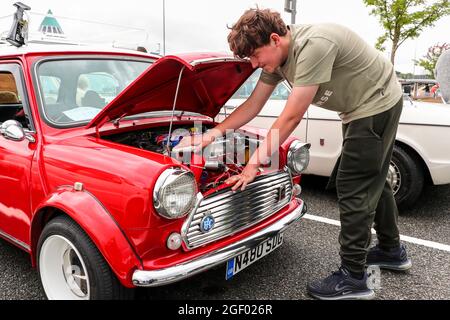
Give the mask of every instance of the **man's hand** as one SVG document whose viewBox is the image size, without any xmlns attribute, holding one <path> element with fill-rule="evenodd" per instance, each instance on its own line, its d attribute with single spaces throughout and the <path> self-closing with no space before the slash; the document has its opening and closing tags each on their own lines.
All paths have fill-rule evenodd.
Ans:
<svg viewBox="0 0 450 320">
<path fill-rule="evenodd" d="M 291 94 L 283 111 L 272 126 L 265 140 L 254 153 L 241 174 L 233 176 L 227 179 L 225 183 L 233 185 L 232 190 L 235 191 L 240 187 L 242 192 L 247 185 L 255 179 L 260 163 L 264 163 L 278 149 L 279 143 L 284 142 L 297 126 L 300 122 L 305 112 L 310 104 L 318 89 L 319 85 L 311 85 L 313 86 L 300 87 L 296 87 L 292 90 Z M 279 133 L 277 143 L 277 147 L 272 148 L 272 135 L 275 130 Z"/>
<path fill-rule="evenodd" d="M 180 143 L 173 148 L 173 152 L 186 151 L 190 151 L 195 153 L 199 153 L 204 148 L 214 141 L 217 133 L 213 129 L 203 134 L 199 134 L 191 136 L 184 136 Z"/>
<path fill-rule="evenodd" d="M 233 188 L 232 186 L 232 191 L 236 191 L 239 187 L 241 187 L 241 191 L 244 191 L 247 185 L 252 182 L 255 178 L 258 172 L 258 167 L 260 166 L 248 164 L 247 165 L 244 169 L 241 174 L 232 176 L 225 181 L 226 184 L 232 185 L 234 184 Z"/>
</svg>

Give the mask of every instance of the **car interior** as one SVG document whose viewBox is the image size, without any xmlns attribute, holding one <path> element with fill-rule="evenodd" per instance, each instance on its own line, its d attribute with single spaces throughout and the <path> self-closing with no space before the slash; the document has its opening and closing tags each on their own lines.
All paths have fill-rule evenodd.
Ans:
<svg viewBox="0 0 450 320">
<path fill-rule="evenodd" d="M 8 120 L 18 120 L 26 130 L 29 126 L 25 114 L 22 102 L 19 97 L 14 76 L 9 72 L 0 72 L 0 124 Z"/>
</svg>

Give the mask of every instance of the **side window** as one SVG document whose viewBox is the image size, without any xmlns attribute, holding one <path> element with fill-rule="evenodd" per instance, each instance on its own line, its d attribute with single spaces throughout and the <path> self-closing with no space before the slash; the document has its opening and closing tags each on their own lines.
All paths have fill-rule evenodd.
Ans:
<svg viewBox="0 0 450 320">
<path fill-rule="evenodd" d="M 43 97 L 46 104 L 53 104 L 57 103 L 58 100 L 60 87 L 61 83 L 61 79 L 53 76 L 40 76 L 40 80 L 42 84 L 43 90 Z"/>
<path fill-rule="evenodd" d="M 19 65 L 4 65 L 0 64 L 0 123 L 10 120 L 16 120 L 20 122 L 25 129 L 31 130 L 29 119 L 24 111 L 22 98 L 23 93 L 20 76 Z"/>
<path fill-rule="evenodd" d="M 274 90 L 271 96 L 270 97 L 271 100 L 287 100 L 289 96 L 290 93 L 286 86 L 282 83 L 279 83 Z"/>
<path fill-rule="evenodd" d="M 232 97 L 231 99 L 246 99 L 250 96 L 254 89 L 256 85 L 260 75 L 261 71 L 260 69 L 257 69 L 243 84 L 236 92 Z"/>
<path fill-rule="evenodd" d="M 99 108 L 103 107 L 115 98 L 118 92 L 119 84 L 118 80 L 108 73 L 100 72 L 102 73 L 96 73 L 82 74 L 78 77 L 76 97 L 76 104 L 80 107 L 95 107 Z"/>
<path fill-rule="evenodd" d="M 244 83 L 236 92 L 231 99 L 248 99 L 251 94 L 256 86 L 259 79 L 261 73 L 261 69 L 257 69 Z M 287 100 L 290 93 L 289 91 L 283 83 L 279 83 L 274 90 L 272 94 L 269 99 L 274 100 Z"/>
</svg>

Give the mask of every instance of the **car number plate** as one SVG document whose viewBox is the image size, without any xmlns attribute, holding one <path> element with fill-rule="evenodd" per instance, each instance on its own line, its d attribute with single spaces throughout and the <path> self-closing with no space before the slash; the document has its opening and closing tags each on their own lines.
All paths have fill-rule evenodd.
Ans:
<svg viewBox="0 0 450 320">
<path fill-rule="evenodd" d="M 279 232 L 279 234 L 264 241 L 255 247 L 227 261 L 226 272 L 226 280 L 228 280 L 234 276 L 234 275 L 243 270 L 250 265 L 273 251 L 279 247 L 283 242 L 283 234 Z"/>
</svg>

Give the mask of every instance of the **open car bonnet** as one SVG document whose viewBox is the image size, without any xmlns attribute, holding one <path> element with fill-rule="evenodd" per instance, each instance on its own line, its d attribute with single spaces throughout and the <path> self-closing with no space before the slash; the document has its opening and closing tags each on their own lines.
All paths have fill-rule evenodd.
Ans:
<svg viewBox="0 0 450 320">
<path fill-rule="evenodd" d="M 87 126 L 87 128 L 102 126 L 106 122 L 127 116 L 153 111 L 172 110 L 175 98 L 177 96 L 175 109 L 179 111 L 187 111 L 199 113 L 213 118 L 217 115 L 220 109 L 251 74 L 253 70 L 250 62 L 219 54 L 189 54 L 174 56 L 166 56 L 157 60 L 143 73 L 97 114 Z M 176 95 L 180 72 L 181 78 L 177 95 Z"/>
</svg>

